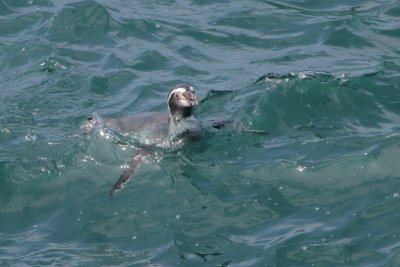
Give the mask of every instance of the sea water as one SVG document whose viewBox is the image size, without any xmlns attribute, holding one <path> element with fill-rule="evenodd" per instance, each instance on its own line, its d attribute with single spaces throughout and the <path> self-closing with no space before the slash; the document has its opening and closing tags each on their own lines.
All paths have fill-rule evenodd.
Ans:
<svg viewBox="0 0 400 267">
<path fill-rule="evenodd" d="M 400 9 L 398 1 L 291 1 L 144 1 L 0 0 L 0 266 L 400 266 L 400 82 Z M 95 111 L 102 117 L 120 117 L 147 111 L 167 111 L 166 100 L 170 87 L 181 82 L 193 83 L 200 101 L 195 114 L 200 121 L 222 118 L 232 123 L 227 127 L 206 133 L 198 141 L 188 141 L 177 149 L 159 152 L 152 161 L 141 166 L 124 188 L 109 198 L 108 193 L 132 155 L 132 146 L 120 144 L 96 131 L 84 133 L 79 126 Z"/>
</svg>

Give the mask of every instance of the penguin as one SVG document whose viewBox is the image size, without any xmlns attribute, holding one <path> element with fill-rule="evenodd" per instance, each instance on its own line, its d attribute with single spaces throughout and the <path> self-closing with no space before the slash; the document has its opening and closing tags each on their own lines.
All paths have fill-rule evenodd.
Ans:
<svg viewBox="0 0 400 267">
<path fill-rule="evenodd" d="M 167 98 L 168 112 L 149 112 L 136 114 L 120 119 L 105 119 L 105 125 L 111 129 L 123 134 L 136 133 L 140 134 L 141 133 L 153 138 L 155 142 L 159 142 L 158 138 L 161 137 L 165 138 L 165 132 L 170 136 L 175 136 L 187 130 L 187 121 L 193 121 L 194 119 L 193 113 L 194 107 L 198 105 L 198 101 L 195 92 L 194 87 L 188 84 L 177 84 L 170 91 Z"/>
<path fill-rule="evenodd" d="M 109 193 L 110 197 L 125 184 L 133 175 L 142 164 L 148 162 L 151 152 L 152 146 L 162 146 L 167 142 L 182 138 L 187 138 L 194 139 L 198 138 L 201 130 L 201 126 L 194 116 L 194 109 L 198 102 L 194 87 L 188 84 L 177 84 L 170 90 L 167 100 L 168 111 L 164 112 L 151 112 L 141 113 L 118 119 L 106 119 L 102 120 L 95 115 L 86 119 L 86 123 L 82 128 L 88 129 L 93 128 L 99 123 L 116 132 L 126 135 L 133 134 L 139 141 L 139 149 L 135 150 L 130 160 L 126 162 L 126 167 L 112 187 Z"/>
</svg>

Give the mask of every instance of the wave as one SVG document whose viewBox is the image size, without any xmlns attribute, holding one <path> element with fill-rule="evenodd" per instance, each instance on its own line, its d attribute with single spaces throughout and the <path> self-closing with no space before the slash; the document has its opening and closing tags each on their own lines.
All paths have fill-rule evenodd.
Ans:
<svg viewBox="0 0 400 267">
<path fill-rule="evenodd" d="M 329 129 L 333 132 L 366 134 L 371 133 L 395 131 L 397 129 L 398 115 L 393 112 L 384 95 L 379 92 L 379 88 L 386 89 L 379 85 L 383 79 L 378 73 L 369 73 L 355 77 L 350 77 L 322 72 L 297 72 L 285 74 L 276 74 L 270 73 L 262 76 L 255 81 L 251 87 L 245 89 L 255 93 L 245 103 L 246 112 L 244 115 L 246 120 L 249 120 L 254 127 L 260 127 L 265 130 L 280 133 L 289 133 L 294 130 L 319 129 Z M 392 93 L 397 90 L 391 89 Z"/>
</svg>

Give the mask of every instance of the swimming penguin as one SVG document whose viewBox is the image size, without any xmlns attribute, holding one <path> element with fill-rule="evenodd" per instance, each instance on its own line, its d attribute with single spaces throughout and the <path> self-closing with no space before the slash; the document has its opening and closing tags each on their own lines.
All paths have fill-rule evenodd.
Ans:
<svg viewBox="0 0 400 267">
<path fill-rule="evenodd" d="M 110 190 L 110 196 L 117 190 L 121 188 L 124 183 L 126 183 L 139 167 L 142 164 L 146 162 L 151 154 L 151 147 L 155 145 L 160 144 L 166 140 L 182 137 L 196 138 L 199 134 L 201 127 L 197 122 L 193 115 L 193 111 L 198 102 L 193 86 L 186 84 L 178 84 L 171 89 L 168 95 L 167 101 L 168 107 L 168 112 L 149 112 L 132 115 L 121 119 L 106 119 L 102 121 L 103 125 L 112 130 L 124 134 L 134 133 L 137 138 L 141 141 L 138 149 L 133 153 L 132 157 L 127 163 L 125 169 L 117 181 Z M 86 125 L 82 128 L 93 128 L 100 118 L 91 117 L 86 119 Z"/>
<path fill-rule="evenodd" d="M 171 89 L 167 98 L 168 112 L 149 112 L 136 114 L 120 119 L 109 119 L 105 120 L 105 126 L 122 133 L 139 132 L 145 132 L 153 137 L 153 138 L 158 135 L 162 135 L 167 131 L 169 135 L 176 135 L 180 133 L 180 131 L 185 130 L 186 122 L 193 114 L 193 108 L 199 104 L 193 86 L 186 84 L 178 84 Z"/>
</svg>

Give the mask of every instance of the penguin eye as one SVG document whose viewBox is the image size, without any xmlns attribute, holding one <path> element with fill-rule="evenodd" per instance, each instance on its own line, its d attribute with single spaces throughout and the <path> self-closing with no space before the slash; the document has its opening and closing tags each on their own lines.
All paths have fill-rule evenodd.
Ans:
<svg viewBox="0 0 400 267">
<path fill-rule="evenodd" d="M 180 98 L 179 94 L 178 93 L 174 93 L 174 97 L 178 99 Z"/>
</svg>

